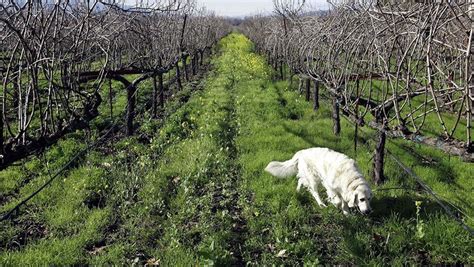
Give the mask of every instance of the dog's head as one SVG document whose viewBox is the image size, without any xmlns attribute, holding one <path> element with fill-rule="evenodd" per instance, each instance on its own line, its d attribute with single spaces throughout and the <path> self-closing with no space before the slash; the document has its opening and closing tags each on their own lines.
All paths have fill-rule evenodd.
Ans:
<svg viewBox="0 0 474 267">
<path fill-rule="evenodd" d="M 358 185 L 352 192 L 352 195 L 349 200 L 348 205 L 350 208 L 355 207 L 363 214 L 368 214 L 371 212 L 370 201 L 372 198 L 372 192 L 370 188 L 366 183 Z"/>
</svg>

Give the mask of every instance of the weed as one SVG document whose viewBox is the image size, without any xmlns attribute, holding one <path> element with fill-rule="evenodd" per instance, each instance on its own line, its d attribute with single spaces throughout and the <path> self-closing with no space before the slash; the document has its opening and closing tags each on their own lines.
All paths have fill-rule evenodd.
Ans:
<svg viewBox="0 0 474 267">
<path fill-rule="evenodd" d="M 420 213 L 421 209 L 422 201 L 415 201 L 416 209 L 416 237 L 419 239 L 423 239 L 423 238 L 425 235 L 424 228 L 425 226 L 424 222 L 420 217 Z"/>
</svg>

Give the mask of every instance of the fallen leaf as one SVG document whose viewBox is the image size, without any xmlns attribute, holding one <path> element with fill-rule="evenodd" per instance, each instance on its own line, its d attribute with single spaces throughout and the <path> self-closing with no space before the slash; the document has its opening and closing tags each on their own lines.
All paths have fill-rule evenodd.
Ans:
<svg viewBox="0 0 474 267">
<path fill-rule="evenodd" d="M 102 163 L 102 166 L 108 168 L 109 168 L 113 165 L 109 164 L 111 163 L 106 162 Z"/>
<path fill-rule="evenodd" d="M 276 247 L 272 244 L 267 244 L 267 246 L 272 253 L 274 252 L 275 248 Z"/>
<path fill-rule="evenodd" d="M 160 264 L 160 259 L 152 258 L 150 259 L 148 259 L 145 265 L 146 266 L 159 266 Z"/>
<path fill-rule="evenodd" d="M 178 176 L 173 179 L 173 183 L 178 184 L 180 182 L 181 178 Z"/>
<path fill-rule="evenodd" d="M 98 254 L 104 250 L 104 249 L 108 247 L 109 246 L 103 246 L 99 247 L 94 247 L 90 252 L 89 250 L 89 254 L 94 255 L 94 256 Z"/>
<path fill-rule="evenodd" d="M 286 252 L 288 251 L 284 249 L 282 250 L 280 250 L 276 256 L 277 257 L 282 258 L 286 258 L 287 256 Z"/>
</svg>

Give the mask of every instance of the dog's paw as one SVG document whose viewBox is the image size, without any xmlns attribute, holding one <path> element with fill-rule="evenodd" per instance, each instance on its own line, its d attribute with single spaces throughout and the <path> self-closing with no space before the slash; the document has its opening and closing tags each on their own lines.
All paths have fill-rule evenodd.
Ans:
<svg viewBox="0 0 474 267">
<path fill-rule="evenodd" d="M 346 216 L 349 216 L 351 214 L 347 211 L 343 210 L 343 214 Z"/>
<path fill-rule="evenodd" d="M 323 203 L 319 203 L 319 206 L 322 208 L 326 208 L 327 206 L 327 205 Z"/>
</svg>

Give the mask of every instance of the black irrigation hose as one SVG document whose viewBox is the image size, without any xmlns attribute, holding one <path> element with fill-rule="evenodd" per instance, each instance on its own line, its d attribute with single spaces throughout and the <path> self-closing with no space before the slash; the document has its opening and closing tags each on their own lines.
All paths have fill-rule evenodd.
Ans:
<svg viewBox="0 0 474 267">
<path fill-rule="evenodd" d="M 16 205 L 6 213 L 0 218 L 0 222 L 10 218 L 10 216 L 22 206 L 39 193 L 50 184 L 58 177 L 76 161 L 80 157 L 88 153 L 92 149 L 101 143 L 119 124 L 122 120 L 126 119 L 127 113 L 126 115 L 126 111 L 122 116 L 114 122 L 107 131 L 106 133 L 96 140 L 91 144 L 90 144 L 84 149 L 79 152 L 60 169 L 44 184 L 26 198 Z M 137 94 L 139 90 L 135 90 L 134 94 L 131 96 L 133 97 Z M 146 106 L 146 103 L 139 111 L 143 110 Z M 129 105 L 128 101 L 125 110 L 127 110 Z"/>
<path fill-rule="evenodd" d="M 68 168 L 80 157 L 85 154 L 91 149 L 93 148 L 103 139 L 114 129 L 116 125 L 115 125 L 109 129 L 102 137 L 98 139 L 81 151 L 76 154 L 71 160 L 60 169 L 44 184 L 34 192 L 31 194 L 26 198 L 19 203 L 8 212 L 1 217 L 0 221 L 3 221 L 7 219 L 17 210 L 23 205 L 25 204 L 32 198 L 39 193 L 46 187 L 50 184 L 64 171 Z"/>
<path fill-rule="evenodd" d="M 420 189 L 416 189 L 407 187 L 390 187 L 386 188 L 378 188 L 372 189 L 373 192 L 384 191 L 400 190 L 413 191 L 413 192 L 420 193 Z M 451 203 L 443 199 L 441 201 L 448 204 L 454 208 L 458 212 L 464 216 L 472 220 L 472 218 L 466 214 L 461 210 Z M 435 200 L 436 202 L 436 199 Z"/>
<path fill-rule="evenodd" d="M 461 226 L 473 236 L 474 236 L 474 230 L 466 224 L 457 216 L 453 212 L 448 206 L 443 203 L 443 202 L 433 190 L 427 185 L 423 182 L 421 178 L 414 173 L 411 169 L 406 166 L 391 152 L 386 148 L 387 152 L 396 163 L 408 174 L 413 177 L 420 186 L 446 211 L 448 215 L 458 222 Z M 398 189 L 408 189 L 406 188 L 382 188 L 375 191 L 389 190 Z M 355 125 L 355 123 L 349 119 L 346 115 L 342 114 L 343 116 L 350 124 Z M 367 140 L 361 137 L 365 142 L 365 146 L 366 144 L 370 151 L 369 142 L 372 140 Z M 359 129 L 364 135 L 370 135 L 361 129 Z M 395 144 L 394 141 L 389 138 L 387 140 L 393 144 Z M 454 207 L 456 207 L 449 202 L 445 200 L 445 202 Z M 329 100 L 325 95 L 326 100 L 330 101 Z"/>
<path fill-rule="evenodd" d="M 387 149 L 387 153 L 391 156 L 404 171 L 410 175 L 422 186 L 425 191 L 429 193 L 442 208 L 452 217 L 459 223 L 461 224 L 461 226 L 473 236 L 474 236 L 474 230 L 464 223 L 459 217 L 455 216 L 455 215 L 449 207 L 445 205 L 442 201 L 433 190 L 422 181 L 421 178 L 416 175 L 411 169 L 407 167 L 397 158 Z"/>
<path fill-rule="evenodd" d="M 68 162 L 64 165 L 44 184 L 26 198 L 16 205 L 9 211 L 0 218 L 0 222 L 7 219 L 17 210 L 23 205 L 27 203 L 28 201 L 39 193 L 50 184 L 74 163 L 77 159 L 86 154 L 93 148 L 97 146 L 101 141 L 105 140 L 108 135 L 117 127 L 122 119 L 125 119 L 126 113 L 123 115 L 107 130 L 105 134 L 104 134 L 99 138 L 90 144 L 84 149 L 75 154 Z M 139 91 L 136 89 L 133 96 Z M 127 103 L 125 111 L 128 107 L 129 103 Z M 49 169 L 48 172 L 49 174 Z"/>
</svg>

